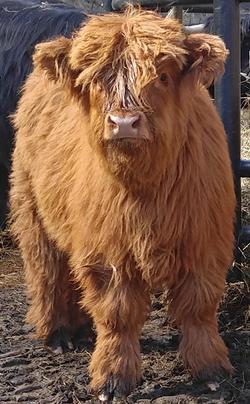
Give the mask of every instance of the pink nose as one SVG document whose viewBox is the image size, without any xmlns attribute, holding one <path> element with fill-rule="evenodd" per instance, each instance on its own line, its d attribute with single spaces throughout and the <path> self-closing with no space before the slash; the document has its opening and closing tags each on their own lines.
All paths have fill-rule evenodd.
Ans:
<svg viewBox="0 0 250 404">
<path fill-rule="evenodd" d="M 114 113 L 110 113 L 107 117 L 107 121 L 106 121 L 109 128 L 109 134 L 111 138 L 134 138 L 138 137 L 139 130 L 140 124 L 140 116 L 139 114 L 127 115 L 119 115 Z"/>
</svg>

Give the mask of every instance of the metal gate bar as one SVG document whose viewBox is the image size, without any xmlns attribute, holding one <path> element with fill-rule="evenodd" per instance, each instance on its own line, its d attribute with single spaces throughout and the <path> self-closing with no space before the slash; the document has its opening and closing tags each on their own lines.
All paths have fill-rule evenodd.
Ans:
<svg viewBox="0 0 250 404">
<path fill-rule="evenodd" d="M 237 197 L 236 222 L 236 232 L 237 238 L 241 237 L 241 191 L 240 168 L 240 148 L 241 150 L 240 138 L 240 51 L 239 0 L 214 0 L 214 18 L 215 32 L 224 39 L 226 45 L 230 52 L 230 57 L 228 57 L 225 69 L 225 73 L 215 86 L 215 101 L 223 121 L 228 138 L 230 155 L 235 179 L 235 190 Z"/>
<path fill-rule="evenodd" d="M 182 6 L 184 10 L 192 8 L 192 11 L 196 8 L 214 11 L 215 27 L 216 33 L 224 39 L 227 47 L 230 52 L 230 56 L 227 61 L 225 68 L 225 73 L 215 87 L 215 99 L 218 110 L 222 118 L 228 138 L 229 148 L 235 180 L 235 189 L 238 205 L 236 215 L 236 237 L 238 242 L 245 241 L 250 241 L 250 226 L 242 226 L 241 221 L 241 177 L 246 177 L 250 178 L 250 160 L 241 160 L 240 155 L 241 150 L 240 135 L 240 26 L 239 3 L 249 2 L 246 0 L 157 0 L 129 0 L 133 4 L 141 4 L 142 7 L 151 8 L 167 9 L 173 6 Z M 107 11 L 114 10 L 120 10 L 127 4 L 127 0 L 106 0 Z"/>
<path fill-rule="evenodd" d="M 125 6 L 128 2 L 135 5 L 140 3 L 142 7 L 153 8 L 159 7 L 160 8 L 166 7 L 179 6 L 178 5 L 187 7 L 212 5 L 213 1 L 211 0 L 200 0 L 202 1 L 196 0 L 164 0 L 128 0 L 130 1 L 124 0 L 113 0 L 112 3 L 112 9 L 115 10 L 119 10 Z"/>
</svg>

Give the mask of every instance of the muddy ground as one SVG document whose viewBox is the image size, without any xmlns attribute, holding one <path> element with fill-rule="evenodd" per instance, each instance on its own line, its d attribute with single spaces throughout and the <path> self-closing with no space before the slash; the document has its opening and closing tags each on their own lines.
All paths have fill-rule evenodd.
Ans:
<svg viewBox="0 0 250 404">
<path fill-rule="evenodd" d="M 87 367 L 94 344 L 94 336 L 80 340 L 80 346 L 72 352 L 55 356 L 38 341 L 32 339 L 32 331 L 25 323 L 26 303 L 22 272 L 22 264 L 16 249 L 6 243 L 6 237 L 0 249 L 0 403 L 14 403 L 19 402 L 31 404 L 36 403 L 45 404 L 95 403 L 96 401 L 89 391 L 88 386 L 89 380 Z M 153 299 L 152 313 L 144 328 L 141 343 L 143 371 L 143 382 L 128 399 L 128 403 L 151 403 L 155 404 L 178 403 L 250 403 L 250 372 L 249 367 L 250 331 L 247 327 L 249 297 L 247 266 L 246 262 L 240 281 L 233 281 L 228 286 L 224 301 L 220 309 L 220 330 L 229 349 L 232 362 L 235 368 L 235 374 L 230 378 L 221 380 L 219 387 L 215 392 L 204 383 L 200 384 L 193 382 L 189 372 L 185 370 L 177 352 L 179 339 L 178 331 L 171 326 L 166 313 L 163 295 Z M 246 249 L 243 254 L 248 254 Z"/>
</svg>

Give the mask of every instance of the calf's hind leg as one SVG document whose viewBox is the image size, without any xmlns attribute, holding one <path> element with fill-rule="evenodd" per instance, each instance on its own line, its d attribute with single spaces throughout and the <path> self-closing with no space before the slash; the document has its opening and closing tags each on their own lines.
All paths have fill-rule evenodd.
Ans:
<svg viewBox="0 0 250 404">
<path fill-rule="evenodd" d="M 80 313 L 80 309 L 75 300 L 76 300 L 73 281 L 70 278 L 70 273 L 66 257 L 58 250 L 53 242 L 48 239 L 40 219 L 37 215 L 34 198 L 32 194 L 28 179 L 24 171 L 18 170 L 14 171 L 12 178 L 12 183 L 10 199 L 11 204 L 12 224 L 12 230 L 18 240 L 21 251 L 24 264 L 26 284 L 28 296 L 30 300 L 30 306 L 27 316 L 27 320 L 31 325 L 35 326 L 36 336 L 45 340 L 54 347 L 56 351 L 61 352 L 63 346 L 71 348 L 72 344 L 70 340 L 70 336 L 73 332 L 87 317 L 84 312 Z"/>
</svg>

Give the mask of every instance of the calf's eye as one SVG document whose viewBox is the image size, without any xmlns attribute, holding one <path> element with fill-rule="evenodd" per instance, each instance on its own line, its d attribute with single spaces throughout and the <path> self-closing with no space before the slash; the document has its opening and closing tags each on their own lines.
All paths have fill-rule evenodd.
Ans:
<svg viewBox="0 0 250 404">
<path fill-rule="evenodd" d="M 160 76 L 160 81 L 165 82 L 167 82 L 167 74 L 165 73 L 161 73 Z"/>
</svg>

